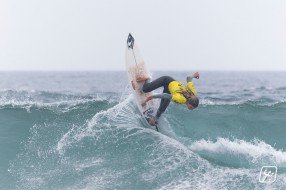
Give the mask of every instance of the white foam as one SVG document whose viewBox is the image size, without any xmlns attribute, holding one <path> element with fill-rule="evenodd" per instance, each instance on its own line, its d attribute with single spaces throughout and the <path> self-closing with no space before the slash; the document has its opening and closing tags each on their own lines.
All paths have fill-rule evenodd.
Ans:
<svg viewBox="0 0 286 190">
<path fill-rule="evenodd" d="M 111 121 L 115 121 L 118 126 L 121 123 L 128 123 L 129 125 L 133 123 L 129 121 L 135 120 L 136 122 L 136 116 L 135 118 L 132 114 L 133 110 L 131 106 L 129 104 L 132 99 L 132 98 L 131 94 L 128 98 L 113 107 L 106 110 L 101 111 L 95 114 L 95 116 L 85 124 L 82 126 L 74 126 L 66 133 L 65 133 L 59 141 L 56 150 L 61 154 L 63 154 L 65 148 L 71 146 L 71 144 L 75 143 L 88 136 L 91 136 L 95 138 L 99 138 L 101 133 L 110 129 L 110 125 Z"/>
<path fill-rule="evenodd" d="M 244 155 L 248 157 L 251 157 L 253 162 L 255 162 L 265 157 L 272 160 L 273 161 L 277 164 L 282 164 L 286 163 L 286 153 L 281 150 L 277 150 L 270 145 L 264 142 L 259 140 L 255 140 L 251 142 L 249 142 L 242 140 L 237 139 L 233 141 L 226 139 L 222 138 L 218 138 L 216 142 L 213 142 L 208 140 L 204 140 L 204 139 L 194 142 L 190 147 L 190 149 L 196 152 L 202 151 L 206 151 L 214 153 L 225 154 L 240 155 Z"/>
<path fill-rule="evenodd" d="M 279 96 L 275 98 L 275 96 L 270 97 L 275 99 L 271 100 L 272 101 L 262 101 L 261 98 L 263 97 L 249 98 L 236 98 L 239 100 L 225 100 L 221 99 L 217 100 L 212 100 L 208 98 L 202 98 L 200 101 L 200 105 L 204 106 L 202 107 L 213 106 L 222 106 L 226 105 L 228 106 L 239 105 L 248 104 L 253 105 L 251 104 L 257 105 L 255 104 L 262 106 L 269 106 L 267 107 L 278 105 L 276 104 L 285 103 L 286 101 L 282 98 L 284 97 L 279 97 Z"/>
<path fill-rule="evenodd" d="M 0 109 L 4 107 L 15 108 L 23 108 L 29 111 L 32 107 L 48 109 L 57 112 L 68 112 L 72 110 L 77 108 L 77 105 L 87 104 L 98 101 L 107 101 L 110 103 L 114 103 L 117 99 L 112 97 L 98 94 L 92 97 L 88 97 L 80 96 L 69 94 L 57 94 L 59 93 L 53 94 L 48 92 L 30 91 L 25 91 L 5 90 L 1 91 L 0 98 Z"/>
<path fill-rule="evenodd" d="M 89 158 L 86 158 L 86 159 L 78 161 L 74 163 L 75 170 L 80 171 L 85 170 L 83 169 L 95 167 L 100 165 L 104 162 L 103 161 L 102 159 Z"/>
<path fill-rule="evenodd" d="M 212 106 L 219 105 L 217 106 L 230 105 L 240 105 L 245 103 L 250 100 L 244 100 L 232 101 L 220 100 L 216 100 L 216 101 L 205 98 L 204 97 L 201 101 L 200 99 L 200 104 L 205 107 L 208 106 Z"/>
</svg>

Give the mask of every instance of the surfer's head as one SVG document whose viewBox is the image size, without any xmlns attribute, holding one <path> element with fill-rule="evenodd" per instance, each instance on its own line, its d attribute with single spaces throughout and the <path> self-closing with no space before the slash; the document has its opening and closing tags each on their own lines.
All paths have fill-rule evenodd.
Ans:
<svg viewBox="0 0 286 190">
<path fill-rule="evenodd" d="M 192 97 L 188 98 L 187 103 L 186 103 L 189 110 L 192 110 L 196 108 L 199 104 L 199 100 L 196 96 L 192 95 L 190 96 Z"/>
</svg>

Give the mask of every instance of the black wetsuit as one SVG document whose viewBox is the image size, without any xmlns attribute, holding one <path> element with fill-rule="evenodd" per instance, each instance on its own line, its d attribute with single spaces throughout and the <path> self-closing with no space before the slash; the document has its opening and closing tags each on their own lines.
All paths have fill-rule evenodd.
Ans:
<svg viewBox="0 0 286 190">
<path fill-rule="evenodd" d="M 176 80 L 169 76 L 163 76 L 159 78 L 151 82 L 146 81 L 143 86 L 142 91 L 146 93 L 149 92 L 150 92 L 158 88 L 162 87 L 164 88 L 163 93 L 171 94 L 168 88 L 169 83 Z M 171 100 L 169 99 L 162 98 L 160 104 L 158 111 L 157 109 L 156 117 L 159 118 L 164 111 L 165 111 L 169 104 Z"/>
</svg>

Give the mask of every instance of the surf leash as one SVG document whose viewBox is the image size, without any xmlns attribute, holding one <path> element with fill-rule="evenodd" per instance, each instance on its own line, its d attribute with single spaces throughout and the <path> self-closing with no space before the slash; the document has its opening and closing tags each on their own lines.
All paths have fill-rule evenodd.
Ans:
<svg viewBox="0 0 286 190">
<path fill-rule="evenodd" d="M 157 131 L 158 132 L 159 132 L 158 127 L 156 124 L 155 127 Z"/>
</svg>

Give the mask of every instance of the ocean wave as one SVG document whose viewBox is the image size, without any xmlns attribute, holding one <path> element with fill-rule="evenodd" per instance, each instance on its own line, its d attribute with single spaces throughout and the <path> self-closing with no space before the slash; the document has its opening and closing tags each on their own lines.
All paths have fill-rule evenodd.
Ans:
<svg viewBox="0 0 286 190">
<path fill-rule="evenodd" d="M 218 160 L 224 164 L 228 164 L 233 165 L 234 160 L 247 162 L 249 163 L 243 163 L 244 165 L 239 166 L 250 166 L 254 167 L 258 165 L 271 165 L 282 166 L 286 164 L 286 152 L 282 150 L 278 150 L 266 143 L 260 140 L 254 140 L 250 142 L 244 140 L 234 139 L 236 140 L 231 140 L 224 138 L 217 138 L 217 141 L 204 140 L 204 139 L 196 141 L 189 146 L 191 150 L 200 154 L 207 158 L 213 159 L 220 157 Z M 246 159 L 242 159 L 243 156 Z"/>
<path fill-rule="evenodd" d="M 258 165 L 259 158 L 268 164 L 272 160 L 264 161 L 263 152 L 272 151 L 264 157 L 271 158 L 271 154 L 280 154 L 273 147 L 264 145 L 262 141 L 257 141 L 258 148 L 263 146 L 262 150 L 255 150 L 255 143 L 237 140 L 220 139 L 216 142 L 202 140 L 194 142 L 190 147 L 172 137 L 167 136 L 145 127 L 143 120 L 133 101 L 133 96 L 129 95 L 125 100 L 100 111 L 81 125 L 75 125 L 73 121 L 67 121 L 66 127 L 58 127 L 58 122 L 54 124 L 36 125 L 31 129 L 31 136 L 28 141 L 24 142 L 24 148 L 18 155 L 16 160 L 11 163 L 10 171 L 17 179 L 18 187 L 29 189 L 47 188 L 56 189 L 128 189 L 132 188 L 161 189 L 221 189 L 253 187 L 260 188 L 258 180 L 259 169 L 252 167 L 248 168 L 244 166 L 238 168 L 226 167 L 229 163 L 222 165 L 214 164 L 210 158 L 217 158 L 213 155 L 224 157 L 227 153 L 233 157 L 241 154 L 252 164 Z M 280 164 L 284 162 L 284 153 L 283 151 Z M 284 184 L 280 179 L 279 185 Z M 130 180 L 137 182 L 130 184 Z M 236 150 L 235 146 L 241 147 Z M 234 154 L 231 152 L 239 152 Z M 279 156 L 275 159 L 279 160 Z"/>
<path fill-rule="evenodd" d="M 72 143 L 73 144 L 79 141 L 83 138 L 91 136 L 98 137 L 99 137 L 101 132 L 102 132 L 102 129 L 108 131 L 109 128 L 106 126 L 110 126 L 110 121 L 117 117 L 122 118 L 117 120 L 118 122 L 117 124 L 121 124 L 119 122 L 128 123 L 133 124 L 129 122 L 133 120 L 130 116 L 131 111 L 129 106 L 127 106 L 130 101 L 133 98 L 130 96 L 122 102 L 106 110 L 102 110 L 95 114 L 92 119 L 90 119 L 87 123 L 80 127 L 75 127 L 71 128 L 68 132 L 64 134 L 58 143 L 57 147 L 57 151 L 62 155 L 66 147 L 70 147 Z M 96 130 L 92 130 L 96 126 Z M 128 112 L 128 115 L 123 113 Z M 120 115 L 125 115 L 123 117 Z"/>
<path fill-rule="evenodd" d="M 222 98 L 223 99 L 215 98 L 217 99 L 211 98 L 202 98 L 200 101 L 200 105 L 204 106 L 202 107 L 215 106 L 238 106 L 242 105 L 259 106 L 265 106 L 269 107 L 278 105 L 285 104 L 286 102 L 286 100 L 275 100 L 267 98 L 262 98 L 256 99 L 250 100 L 252 99 L 243 99 L 239 100 L 235 99 L 231 100 L 226 100 Z"/>
<path fill-rule="evenodd" d="M 99 103 L 101 102 L 105 102 L 109 104 L 113 104 L 118 101 L 118 97 L 114 94 L 100 93 L 90 96 L 83 96 L 66 93 L 53 93 L 41 91 L 28 90 L 2 90 L 0 93 L 0 109 L 11 108 L 21 108 L 25 109 L 29 112 L 32 108 L 39 109 L 46 109 L 51 110 L 57 112 L 67 112 L 76 109 L 80 106 Z"/>
<path fill-rule="evenodd" d="M 208 163 L 201 159 L 188 148 L 178 141 L 148 128 L 143 127 L 140 114 L 133 114 L 136 109 L 136 105 L 132 102 L 133 98 L 130 95 L 127 99 L 107 109 L 97 113 L 92 118 L 82 125 L 73 125 L 66 129 L 69 125 L 57 127 L 58 122 L 54 124 L 36 125 L 31 129 L 31 137 L 24 144 L 23 150 L 18 155 L 16 160 L 11 163 L 10 172 L 18 178 L 19 187 L 28 188 L 46 188 L 57 189 L 61 187 L 71 189 L 94 189 L 95 187 L 101 189 L 129 189 L 135 185 L 128 182 L 131 178 L 139 182 L 134 186 L 141 189 L 145 183 L 150 188 L 157 186 L 156 181 L 160 180 L 164 183 L 172 180 L 172 173 L 178 170 L 184 172 L 188 171 L 193 166 L 197 167 L 198 160 L 202 160 L 201 166 Z M 62 185 L 62 179 L 69 178 L 69 183 Z M 176 172 L 179 178 L 180 172 Z M 135 163 L 140 163 L 139 167 Z M 74 124 L 72 120 L 70 124 Z"/>
<path fill-rule="evenodd" d="M 202 105 L 206 106 L 219 105 L 233 105 L 250 104 L 263 105 L 272 106 L 286 101 L 286 90 L 285 92 L 286 87 L 260 86 L 256 86 L 258 87 L 250 87 L 242 89 L 220 89 L 220 91 L 212 91 L 212 90 L 204 92 L 200 92 L 198 93 L 201 100 Z M 226 90 L 224 91 L 221 90 Z"/>
</svg>

